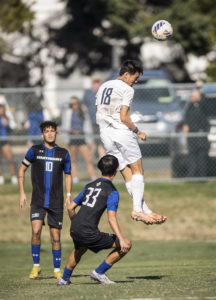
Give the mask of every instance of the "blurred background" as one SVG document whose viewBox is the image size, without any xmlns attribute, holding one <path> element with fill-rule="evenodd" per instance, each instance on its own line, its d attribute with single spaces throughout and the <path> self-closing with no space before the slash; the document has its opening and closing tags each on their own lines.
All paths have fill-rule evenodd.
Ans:
<svg viewBox="0 0 216 300">
<path fill-rule="evenodd" d="M 27 150 L 33 144 L 41 142 L 39 127 L 40 121 L 53 119 L 59 123 L 58 144 L 69 149 L 72 157 L 73 181 L 77 183 L 97 177 L 96 162 L 105 152 L 100 142 L 95 117 L 95 95 L 100 84 L 109 79 L 117 77 L 121 62 L 128 58 L 142 60 L 144 71 L 135 87 L 135 94 L 130 116 L 140 129 L 147 133 L 147 142 L 140 142 L 146 181 L 208 181 L 216 179 L 216 26 L 216 3 L 212 0 L 189 1 L 171 0 L 93 0 L 89 1 L 55 0 L 0 0 L 0 174 L 0 184 L 6 182 L 17 183 L 16 171 Z M 168 20 L 172 24 L 174 32 L 172 38 L 163 42 L 154 40 L 151 34 L 151 28 L 154 22 L 160 19 Z M 74 121 L 77 114 L 83 126 L 78 134 L 74 130 Z"/>
</svg>

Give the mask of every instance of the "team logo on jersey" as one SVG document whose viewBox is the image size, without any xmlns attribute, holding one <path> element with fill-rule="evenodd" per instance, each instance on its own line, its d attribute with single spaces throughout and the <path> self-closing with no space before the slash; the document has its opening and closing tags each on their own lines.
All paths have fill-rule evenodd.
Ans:
<svg viewBox="0 0 216 300">
<path fill-rule="evenodd" d="M 62 222 L 59 222 L 59 225 L 62 225 Z"/>
<path fill-rule="evenodd" d="M 95 185 L 98 186 L 102 185 L 101 184 L 101 182 L 99 182 Z"/>
<path fill-rule="evenodd" d="M 32 218 L 36 218 L 39 217 L 40 214 L 38 213 L 33 213 L 32 216 Z"/>
</svg>

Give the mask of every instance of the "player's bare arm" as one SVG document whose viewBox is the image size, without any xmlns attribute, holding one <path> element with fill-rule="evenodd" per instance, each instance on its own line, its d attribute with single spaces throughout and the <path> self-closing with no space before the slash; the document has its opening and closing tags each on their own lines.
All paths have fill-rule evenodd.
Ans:
<svg viewBox="0 0 216 300">
<path fill-rule="evenodd" d="M 130 108 L 128 106 L 124 105 L 122 107 L 121 105 L 120 117 L 121 121 L 132 131 L 135 131 L 137 127 L 136 126 L 131 120 L 130 115 Z M 138 129 L 137 136 L 144 141 L 146 140 L 146 134 L 143 132 L 139 130 Z"/>
<path fill-rule="evenodd" d="M 116 216 L 116 212 L 114 211 L 108 211 L 108 220 L 111 228 L 118 238 L 120 243 L 121 249 L 122 252 L 125 253 L 130 249 L 131 245 L 128 239 L 123 236 L 120 229 Z"/>
<path fill-rule="evenodd" d="M 66 207 L 70 204 L 71 196 L 72 182 L 72 178 L 71 174 L 65 174 L 65 178 L 66 192 L 65 207 Z"/>
<path fill-rule="evenodd" d="M 68 212 L 68 214 L 71 220 L 76 216 L 75 209 L 77 206 L 77 205 L 73 200 L 68 206 L 67 208 Z"/>
<path fill-rule="evenodd" d="M 18 171 L 18 181 L 20 194 L 19 199 L 19 204 L 20 208 L 23 208 L 25 203 L 26 204 L 27 204 L 27 200 L 24 189 L 25 173 L 27 169 L 27 167 L 22 164 L 21 165 Z"/>
</svg>

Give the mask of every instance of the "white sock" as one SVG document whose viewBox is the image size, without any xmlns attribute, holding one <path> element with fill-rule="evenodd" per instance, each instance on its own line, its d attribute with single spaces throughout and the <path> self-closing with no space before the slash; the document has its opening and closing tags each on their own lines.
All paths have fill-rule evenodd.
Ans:
<svg viewBox="0 0 216 300">
<path fill-rule="evenodd" d="M 144 196 L 142 199 L 142 206 L 141 206 L 143 211 L 145 212 L 143 213 L 149 214 L 153 213 L 152 212 L 148 207 L 144 199 Z M 127 182 L 125 184 L 128 192 L 131 197 L 133 198 L 132 195 L 131 181 Z M 144 187 L 143 189 L 143 194 L 144 192 Z M 143 182 L 144 184 L 144 179 Z M 145 187 L 145 184 L 144 185 Z"/>
<path fill-rule="evenodd" d="M 60 271 L 60 268 L 54 268 L 54 272 L 56 272 Z"/>
<path fill-rule="evenodd" d="M 142 202 L 142 208 L 144 212 L 144 213 L 149 215 L 153 213 L 152 212 L 148 207 L 143 197 Z"/>
<path fill-rule="evenodd" d="M 144 179 L 142 175 L 140 174 L 136 174 L 132 176 L 131 184 L 131 188 L 133 201 L 133 210 L 136 212 L 142 212 L 142 201 L 144 190 Z"/>
<path fill-rule="evenodd" d="M 129 181 L 125 183 L 127 190 L 130 196 L 132 197 L 132 192 L 131 185 L 131 181 Z"/>
<path fill-rule="evenodd" d="M 33 264 L 33 266 L 40 266 L 40 264 Z"/>
</svg>

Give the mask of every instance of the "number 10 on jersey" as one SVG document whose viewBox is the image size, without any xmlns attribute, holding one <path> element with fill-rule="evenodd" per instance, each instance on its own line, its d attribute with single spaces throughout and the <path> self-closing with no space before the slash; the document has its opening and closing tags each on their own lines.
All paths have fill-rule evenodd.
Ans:
<svg viewBox="0 0 216 300">
<path fill-rule="evenodd" d="M 101 99 L 101 104 L 109 105 L 110 104 L 111 96 L 113 89 L 114 88 L 105 88 L 103 91 Z"/>
</svg>

